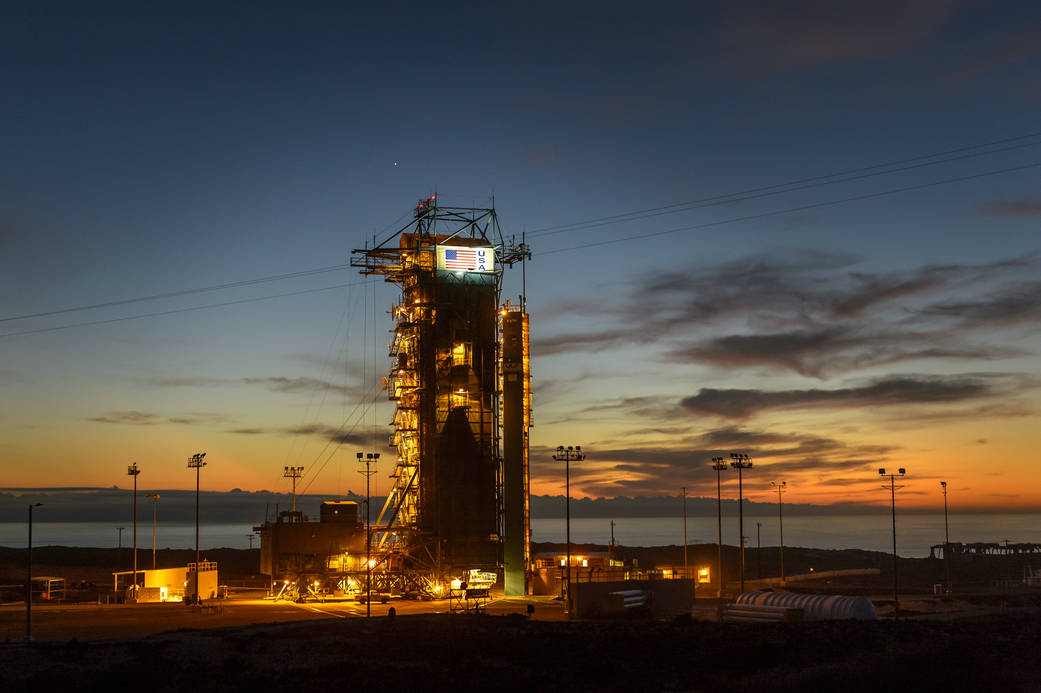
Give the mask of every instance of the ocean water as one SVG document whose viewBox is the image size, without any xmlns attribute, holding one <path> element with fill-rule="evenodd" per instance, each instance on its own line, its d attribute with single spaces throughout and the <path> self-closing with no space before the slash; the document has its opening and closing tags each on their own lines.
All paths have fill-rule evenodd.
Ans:
<svg viewBox="0 0 1041 693">
<path fill-rule="evenodd" d="M 116 548 L 120 546 L 127 548 L 133 545 L 132 526 L 129 522 L 122 525 L 103 522 L 88 522 L 78 523 L 33 521 L 33 546 L 58 546 Z M 200 548 L 249 548 L 253 523 L 236 524 L 204 524 L 200 525 L 199 540 Z M 157 548 L 195 549 L 195 523 L 159 523 Z M 0 546 L 23 548 L 27 545 L 27 523 L 0 523 Z M 151 549 L 153 542 L 151 521 L 137 523 L 137 545 L 139 549 Z M 259 538 L 254 535 L 253 546 L 259 548 Z M 123 526 L 121 544 L 118 526 Z"/>
<path fill-rule="evenodd" d="M 860 549 L 892 553 L 892 517 L 887 509 L 879 514 L 855 515 L 786 515 L 783 520 L 784 546 L 826 549 Z M 983 542 L 1041 543 L 1041 513 L 1014 514 L 959 514 L 949 516 L 950 541 L 966 543 Z M 615 518 L 614 539 L 619 544 L 632 546 L 683 545 L 683 519 L 679 518 Z M 942 512 L 937 514 L 909 513 L 902 516 L 897 509 L 897 554 L 907 557 L 927 557 L 931 546 L 944 543 L 944 517 Z M 779 546 L 778 516 L 748 516 L 744 520 L 745 547 Z M 611 536 L 610 518 L 571 518 L 571 542 L 607 544 Z M 717 517 L 687 517 L 687 537 L 690 544 L 714 544 L 717 540 Z M 566 530 L 565 519 L 532 518 L 532 540 L 540 542 L 564 542 Z M 735 546 L 739 543 L 739 518 L 724 516 L 723 521 L 723 543 Z"/>
<path fill-rule="evenodd" d="M 858 515 L 793 515 L 784 517 L 784 546 L 830 549 L 852 548 L 886 552 L 892 552 L 892 530 L 891 517 L 888 511 L 876 514 Z M 984 542 L 1041 543 L 1041 513 L 1013 514 L 953 514 L 949 517 L 951 542 Z M 110 523 L 63 523 L 33 522 L 33 547 L 51 545 L 114 548 L 120 545 L 117 525 Z M 681 545 L 683 541 L 683 518 L 652 518 L 615 518 L 614 536 L 617 543 L 632 546 Z M 944 542 L 944 514 L 909 513 L 901 515 L 897 510 L 897 553 L 907 557 L 928 557 L 930 546 Z M 200 529 L 200 546 L 204 549 L 220 547 L 249 548 L 253 523 L 236 524 L 203 524 Z M 608 544 L 611 536 L 611 518 L 571 518 L 571 538 L 574 543 Z M 777 516 L 745 516 L 746 547 L 777 546 L 779 542 Z M 195 548 L 195 524 L 168 522 L 159 526 L 159 548 Z M 566 529 L 564 518 L 532 518 L 532 538 L 538 542 L 564 542 Z M 692 544 L 716 543 L 716 517 L 690 517 L 687 521 L 687 541 Z M 0 523 L 0 546 L 25 548 L 27 540 L 26 523 Z M 730 545 L 738 545 L 738 517 L 723 517 L 723 542 Z M 152 545 L 151 522 L 138 524 L 138 549 L 150 549 Z M 122 533 L 122 547 L 132 546 L 131 527 L 127 526 Z M 259 547 L 259 539 L 253 534 L 253 547 Z"/>
</svg>

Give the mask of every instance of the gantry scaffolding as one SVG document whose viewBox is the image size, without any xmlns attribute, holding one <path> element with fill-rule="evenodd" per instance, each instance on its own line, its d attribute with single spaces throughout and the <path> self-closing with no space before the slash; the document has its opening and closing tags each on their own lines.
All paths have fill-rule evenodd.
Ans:
<svg viewBox="0 0 1041 693">
<path fill-rule="evenodd" d="M 494 209 L 442 207 L 433 195 L 416 205 L 412 221 L 376 246 L 352 251 L 351 265 L 366 275 L 380 275 L 401 288 L 401 301 L 391 308 L 394 324 L 389 352 L 393 364 L 385 383 L 389 398 L 396 403 L 391 444 L 397 450 L 392 489 L 372 531 L 380 563 L 397 570 L 426 572 L 438 580 L 473 569 L 496 570 L 504 564 L 504 545 L 508 573 L 520 570 L 522 586 L 527 568 L 528 525 L 527 496 L 527 427 L 530 423 L 530 372 L 527 355 L 527 316 L 523 320 L 523 347 L 519 346 L 519 309 L 499 309 L 503 269 L 529 257 L 527 247 L 504 241 Z M 510 366 L 511 382 L 523 380 L 522 397 L 509 407 L 524 406 L 526 414 L 503 416 L 503 353 L 501 336 L 505 323 L 516 337 Z M 522 462 L 504 466 L 499 444 L 504 434 L 514 452 L 505 456 Z M 507 418 L 511 429 L 503 434 L 502 424 Z M 509 499 L 504 497 L 504 489 L 513 490 Z"/>
</svg>

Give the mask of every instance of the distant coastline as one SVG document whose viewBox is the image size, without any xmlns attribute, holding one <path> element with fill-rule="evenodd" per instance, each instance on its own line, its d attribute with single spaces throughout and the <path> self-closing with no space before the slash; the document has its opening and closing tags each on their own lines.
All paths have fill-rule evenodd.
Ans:
<svg viewBox="0 0 1041 693">
<path fill-rule="evenodd" d="M 0 523 L 25 521 L 27 502 L 42 502 L 37 519 L 42 522 L 122 522 L 129 519 L 130 490 L 118 487 L 42 487 L 0 489 Z M 259 524 L 289 507 L 291 500 L 289 493 L 234 490 L 228 491 L 202 491 L 200 495 L 201 512 L 206 523 L 246 523 Z M 631 518 L 682 517 L 683 505 L 679 495 L 609 499 L 571 498 L 571 514 L 573 518 Z M 158 513 L 164 522 L 194 522 L 195 491 L 180 489 L 157 490 L 161 497 Z M 824 505 L 784 503 L 784 515 L 873 516 L 889 509 L 883 506 L 848 503 Z M 536 495 L 531 497 L 531 513 L 534 518 L 563 518 L 565 514 L 565 496 Z M 298 494 L 297 505 L 306 514 L 317 517 L 320 502 L 331 499 L 352 500 L 362 504 L 365 497 L 349 492 L 338 496 L 331 494 Z M 716 517 L 716 498 L 688 497 L 686 504 L 687 516 L 691 518 Z M 1041 512 L 1033 508 L 974 508 L 956 510 L 960 514 L 1009 514 Z M 762 503 L 745 500 L 745 514 L 766 516 L 777 513 L 777 503 Z M 139 517 L 143 520 L 150 516 L 150 502 L 141 488 L 138 494 Z M 903 515 L 935 514 L 937 508 L 916 508 L 900 506 L 899 513 Z M 724 499 L 721 504 L 724 515 L 737 514 L 737 500 Z M 384 505 L 385 497 L 373 496 L 372 503 L 374 513 Z"/>
</svg>

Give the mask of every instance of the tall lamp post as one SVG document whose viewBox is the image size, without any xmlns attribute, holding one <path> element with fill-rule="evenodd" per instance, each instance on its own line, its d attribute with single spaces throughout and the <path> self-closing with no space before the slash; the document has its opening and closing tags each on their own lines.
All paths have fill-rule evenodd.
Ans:
<svg viewBox="0 0 1041 693">
<path fill-rule="evenodd" d="M 717 561 L 718 582 L 717 599 L 722 597 L 724 581 L 724 576 L 722 554 L 721 508 L 721 472 L 727 469 L 727 463 L 723 457 L 714 457 L 712 467 L 717 473 L 717 553 Z"/>
<path fill-rule="evenodd" d="M 570 461 L 582 461 L 585 457 L 580 446 L 558 446 L 557 453 L 552 456 L 555 461 L 564 461 L 566 474 L 566 570 L 566 602 L 569 619 L 572 615 L 571 568 L 570 512 L 570 487 L 569 478 Z"/>
<path fill-rule="evenodd" d="M 784 551 L 783 530 L 783 525 L 782 494 L 786 489 L 786 480 L 779 483 L 771 481 L 771 486 L 777 491 L 778 499 L 779 525 L 780 547 L 780 583 L 783 587 L 785 583 L 785 576 L 783 552 Z"/>
<path fill-rule="evenodd" d="M 160 493 L 149 493 L 145 495 L 152 499 L 153 509 L 153 542 L 152 569 L 156 570 L 156 555 L 157 547 L 158 525 L 158 516 L 157 511 L 160 498 Z"/>
<path fill-rule="evenodd" d="M 133 587 L 132 595 L 135 603 L 137 602 L 137 501 L 137 476 L 141 473 L 136 462 L 128 466 L 127 474 L 133 477 L 133 501 L 132 510 L 133 516 L 132 520 L 133 534 L 133 577 L 132 581 Z"/>
<path fill-rule="evenodd" d="M 731 467 L 737 469 L 739 474 L 739 513 L 740 549 L 740 591 L 744 593 L 745 563 L 745 556 L 744 551 L 745 541 L 745 537 L 743 533 L 743 500 L 742 473 L 744 469 L 753 467 L 749 455 L 741 453 L 731 453 Z"/>
<path fill-rule="evenodd" d="M 949 534 L 948 515 L 947 481 L 940 481 L 944 500 L 945 533 L 944 554 L 945 574 L 946 580 L 945 591 L 947 595 L 950 595 L 952 589 L 951 585 L 950 570 L 950 560 L 949 556 L 950 550 Z"/>
<path fill-rule="evenodd" d="M 32 536 L 33 508 L 41 506 L 43 503 L 36 503 L 28 505 L 28 540 L 27 563 L 26 588 L 26 641 L 32 641 L 31 628 L 32 619 L 31 615 L 32 593 Z"/>
<path fill-rule="evenodd" d="M 297 480 L 301 478 L 304 467 L 286 466 L 285 465 L 283 477 L 292 479 L 291 512 L 295 513 L 296 488 Z"/>
<path fill-rule="evenodd" d="M 360 464 L 364 457 L 365 469 L 358 471 L 366 477 L 366 617 L 371 617 L 371 571 L 372 565 L 371 550 L 370 482 L 371 476 L 377 472 L 370 467 L 377 463 L 381 453 L 367 453 L 357 452 L 357 458 Z"/>
<path fill-rule="evenodd" d="M 903 478 L 907 471 L 903 468 L 899 468 L 897 473 L 887 473 L 886 468 L 879 468 L 878 473 L 883 479 L 888 477 L 889 481 L 882 486 L 883 489 L 889 489 L 891 493 L 892 523 L 893 561 L 893 573 L 894 617 L 899 613 L 898 590 L 898 575 L 895 512 L 895 490 L 904 486 L 896 484 L 895 479 L 899 477 Z"/>
<path fill-rule="evenodd" d="M 195 603 L 199 603 L 199 571 L 200 567 L 199 534 L 199 506 L 200 472 L 201 468 L 207 464 L 204 460 L 206 452 L 193 454 L 188 462 L 188 469 L 192 468 L 196 469 L 197 480 L 195 514 L 195 552 L 196 556 L 195 567 L 194 599 Z"/>
</svg>

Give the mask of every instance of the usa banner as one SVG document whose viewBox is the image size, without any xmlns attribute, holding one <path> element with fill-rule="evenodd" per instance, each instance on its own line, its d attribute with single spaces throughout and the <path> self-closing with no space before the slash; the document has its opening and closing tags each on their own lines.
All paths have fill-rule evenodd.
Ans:
<svg viewBox="0 0 1041 693">
<path fill-rule="evenodd" d="M 480 247 L 466 247 L 438 246 L 438 269 L 459 272 L 494 272 L 494 250 L 492 246 Z"/>
</svg>

